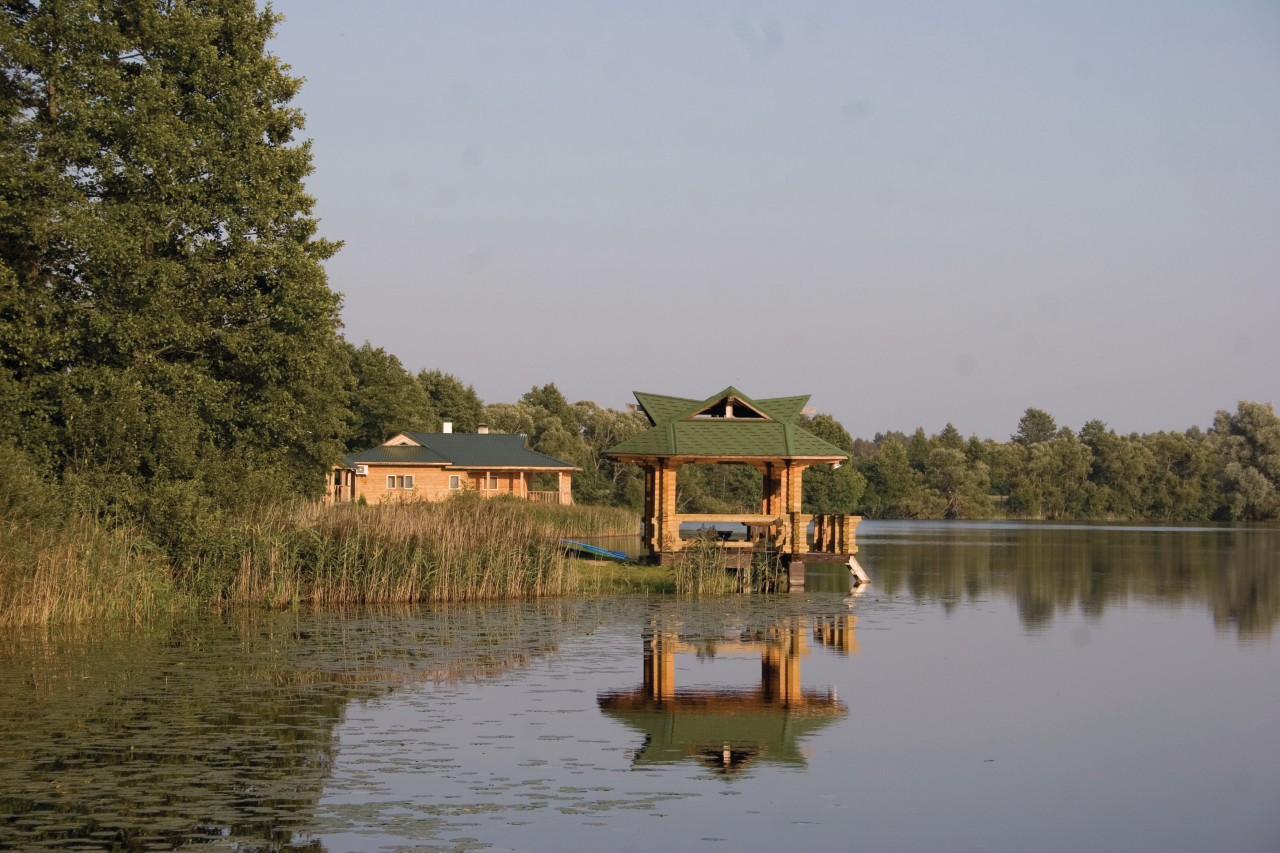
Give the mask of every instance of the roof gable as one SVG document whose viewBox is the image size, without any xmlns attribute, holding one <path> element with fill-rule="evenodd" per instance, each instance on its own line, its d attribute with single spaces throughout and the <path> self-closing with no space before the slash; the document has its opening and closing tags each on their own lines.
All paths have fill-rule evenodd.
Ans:
<svg viewBox="0 0 1280 853">
<path fill-rule="evenodd" d="M 427 448 L 417 445 L 391 445 L 385 444 L 347 454 L 343 458 L 346 466 L 353 467 L 357 464 L 370 464 L 448 466 L 450 461 Z"/>
<path fill-rule="evenodd" d="M 730 419 L 773 420 L 770 416 L 760 409 L 756 404 L 735 388 L 730 386 L 723 391 L 709 398 L 690 414 L 684 416 L 685 420 L 698 419 Z"/>
</svg>

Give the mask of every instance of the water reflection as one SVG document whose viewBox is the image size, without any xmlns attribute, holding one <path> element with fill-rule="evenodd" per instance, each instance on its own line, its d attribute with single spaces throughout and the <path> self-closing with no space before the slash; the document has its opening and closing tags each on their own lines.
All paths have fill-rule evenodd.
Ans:
<svg viewBox="0 0 1280 853">
<path fill-rule="evenodd" d="M 933 849 L 954 836 L 972 847 L 1017 850 L 1057 837 L 1059 849 L 1095 849 L 1091 826 L 1115 828 L 1117 849 L 1273 849 L 1276 792 L 1276 650 L 1265 643 L 1277 616 L 1280 534 L 1273 528 L 1151 528 L 870 522 L 861 541 L 873 586 L 849 594 L 847 568 L 810 566 L 806 594 L 701 598 L 634 597 L 445 608 L 214 617 L 126 632 L 0 632 L 0 850 L 125 850 L 214 848 L 242 851 L 368 851 L 378 849 L 616 849 L 637 838 L 682 850 L 714 828 L 714 845 L 746 849 L 845 846 L 854 823 L 870 849 Z M 1212 636 L 1206 609 L 1226 637 Z"/>
<path fill-rule="evenodd" d="M 747 628 L 714 636 L 683 637 L 677 626 L 652 620 L 642 632 L 643 664 L 641 685 L 631 690 L 601 692 L 597 702 L 604 713 L 642 734 L 644 743 L 635 752 L 632 766 L 639 767 L 695 759 L 724 777 L 735 774 L 760 761 L 805 766 L 805 754 L 800 743 L 848 711 L 834 691 L 801 687 L 801 661 L 812 653 L 805 636 L 811 635 L 813 643 L 845 655 L 857 652 L 856 616 L 850 615 L 792 616 L 764 629 Z M 735 655 L 760 656 L 759 684 L 728 687 L 676 686 L 676 654 L 691 654 L 704 661 Z"/>
<path fill-rule="evenodd" d="M 870 570 L 877 593 L 893 595 L 905 593 L 919 601 L 936 600 L 948 609 L 960 600 L 999 595 L 1015 599 L 1022 623 L 1031 631 L 1046 628 L 1057 614 L 1075 609 L 1099 619 L 1108 607 L 1123 607 L 1135 599 L 1169 608 L 1200 604 L 1209 607 L 1217 629 L 1234 631 L 1242 642 L 1270 638 L 1280 612 L 1280 529 L 1273 527 L 1220 526 L 1191 529 L 1135 526 L 1051 525 L 989 522 L 868 522 L 859 529 L 862 563 Z"/>
<path fill-rule="evenodd" d="M 362 612 L 357 615 L 253 615 L 168 626 L 109 638 L 76 632 L 12 632 L 0 639 L 0 849 L 167 850 L 217 841 L 238 850 L 319 851 L 323 847 L 306 834 L 338 750 L 334 733 L 352 702 L 368 700 L 404 684 L 480 681 L 525 665 L 555 649 L 569 604 L 458 609 L 423 619 L 408 611 Z"/>
</svg>

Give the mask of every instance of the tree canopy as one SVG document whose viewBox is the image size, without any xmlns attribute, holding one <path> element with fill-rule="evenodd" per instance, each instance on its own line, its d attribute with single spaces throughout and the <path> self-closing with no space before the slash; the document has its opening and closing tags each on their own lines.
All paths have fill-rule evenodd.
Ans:
<svg viewBox="0 0 1280 853">
<path fill-rule="evenodd" d="M 72 480 L 117 504 L 224 500 L 234 493 L 319 492 L 325 465 L 340 452 L 350 374 L 337 332 L 339 297 L 328 288 L 322 264 L 339 246 L 319 238 L 303 180 L 312 168 L 308 144 L 294 140 L 304 118 L 290 103 L 301 83 L 265 49 L 278 17 L 249 0 L 16 2 L 0 6 L 0 396 L 11 414 L 0 426 L 52 474 Z"/>
</svg>

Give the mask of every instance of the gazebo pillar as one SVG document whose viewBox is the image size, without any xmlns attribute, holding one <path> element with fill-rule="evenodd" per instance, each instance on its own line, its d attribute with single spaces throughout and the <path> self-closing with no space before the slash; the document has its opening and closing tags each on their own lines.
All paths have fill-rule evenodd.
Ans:
<svg viewBox="0 0 1280 853">
<path fill-rule="evenodd" d="M 645 543 L 654 555 L 678 551 L 681 546 L 676 504 L 676 486 L 677 474 L 680 464 L 660 457 L 650 464 L 642 464 L 645 480 L 645 499 L 642 534 Z"/>
<path fill-rule="evenodd" d="M 680 523 L 677 517 L 677 474 L 680 464 L 663 458 L 659 463 L 656 473 L 657 478 L 655 491 L 657 500 L 657 530 L 658 546 L 655 551 L 661 553 L 669 552 L 673 553 L 681 549 Z"/>
<path fill-rule="evenodd" d="M 808 551 L 807 536 L 808 517 L 802 514 L 802 476 L 805 466 L 788 461 L 786 469 L 786 512 L 791 526 L 790 535 L 791 545 L 790 552 L 793 556 L 802 555 Z"/>
</svg>

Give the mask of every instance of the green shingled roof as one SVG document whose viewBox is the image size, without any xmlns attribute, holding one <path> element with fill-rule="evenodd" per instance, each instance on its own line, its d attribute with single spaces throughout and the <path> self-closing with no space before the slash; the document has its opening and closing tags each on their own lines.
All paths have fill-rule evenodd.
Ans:
<svg viewBox="0 0 1280 853">
<path fill-rule="evenodd" d="M 572 464 L 525 447 L 525 437 L 521 435 L 454 433 L 446 434 L 404 433 L 422 446 L 392 446 L 384 445 L 353 453 L 343 457 L 348 467 L 357 464 L 420 464 L 472 469 L 517 468 L 555 468 L 577 470 Z"/>
<path fill-rule="evenodd" d="M 425 465 L 448 466 L 450 461 L 426 447 L 416 446 L 387 446 L 383 445 L 348 454 L 344 458 L 344 463 L 349 467 L 360 464 Z"/>
<path fill-rule="evenodd" d="M 454 466 L 467 468 L 508 467 L 575 468 L 572 464 L 525 447 L 525 435 L 497 434 L 450 433 L 446 434 L 405 433 L 412 439 L 449 460 Z"/>
<path fill-rule="evenodd" d="M 616 445 L 607 451 L 610 456 L 692 456 L 738 458 L 820 457 L 826 459 L 846 459 L 848 453 L 794 424 L 808 400 L 809 395 L 753 400 L 731 386 L 703 401 L 635 392 L 635 396 L 653 425 L 650 429 Z M 733 404 L 735 417 L 723 417 L 727 404 Z"/>
</svg>

